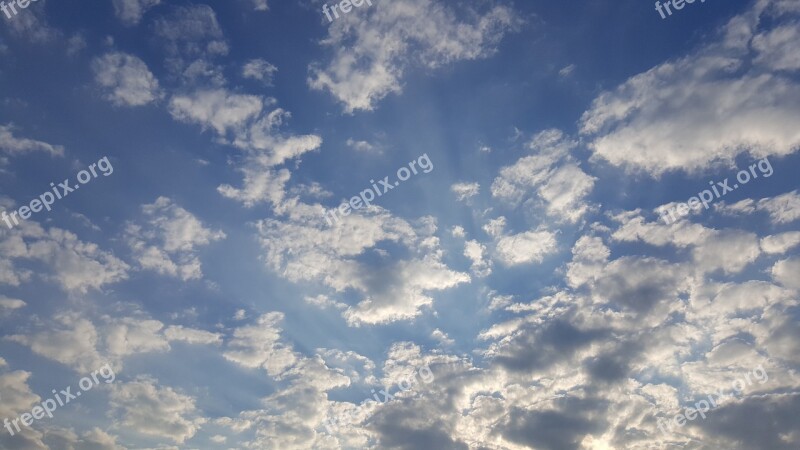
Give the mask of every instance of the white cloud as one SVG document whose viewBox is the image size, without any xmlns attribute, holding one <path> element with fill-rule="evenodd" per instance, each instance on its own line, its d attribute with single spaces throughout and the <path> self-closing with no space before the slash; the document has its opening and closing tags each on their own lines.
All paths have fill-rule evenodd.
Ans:
<svg viewBox="0 0 800 450">
<path fill-rule="evenodd" d="M 329 35 L 322 43 L 333 50 L 332 60 L 324 67 L 313 63 L 308 83 L 313 89 L 327 90 L 344 105 L 345 112 L 351 113 L 356 110 L 372 110 L 377 102 L 390 93 L 401 91 L 401 77 L 412 66 L 435 68 L 458 61 L 484 58 L 492 54 L 505 33 L 517 28 L 520 22 L 510 7 L 496 6 L 482 13 L 472 12 L 464 14 L 474 18 L 470 21 L 459 20 L 458 16 L 463 13 L 431 0 L 396 0 L 378 7 L 357 9 L 333 21 L 328 29 Z"/>
<path fill-rule="evenodd" d="M 196 417 L 197 411 L 194 398 L 178 392 L 172 388 L 159 385 L 157 380 L 147 377 L 138 377 L 134 382 L 118 382 L 111 385 L 110 405 L 115 413 L 121 415 L 119 425 L 129 430 L 154 437 L 170 439 L 177 444 L 182 444 L 197 433 L 205 419 Z"/>
<path fill-rule="evenodd" d="M 192 344 L 200 344 L 209 345 L 221 343 L 222 335 L 218 333 L 214 333 L 202 330 L 187 328 L 180 326 L 170 326 L 164 330 L 164 336 L 171 341 L 180 341 Z"/>
<path fill-rule="evenodd" d="M 445 346 L 449 346 L 454 345 L 455 341 L 449 337 L 446 333 L 441 330 L 437 328 L 431 333 L 431 337 L 436 340 L 440 342 L 441 345 Z"/>
<path fill-rule="evenodd" d="M 491 220 L 481 228 L 489 235 L 495 238 L 502 236 L 507 222 L 505 217 L 502 216 Z"/>
<path fill-rule="evenodd" d="M 307 296 L 304 299 L 306 302 L 319 308 L 329 308 L 331 307 L 344 310 L 348 307 L 345 303 L 333 301 L 331 298 L 326 295 L 321 294 L 314 297 Z"/>
<path fill-rule="evenodd" d="M 490 275 L 492 271 L 492 261 L 485 257 L 486 249 L 485 245 L 479 243 L 478 241 L 472 240 L 465 242 L 464 256 L 468 258 L 473 262 L 470 269 L 473 274 L 479 277 L 484 277 Z"/>
<path fill-rule="evenodd" d="M 711 273 L 720 270 L 730 274 L 740 272 L 759 257 L 761 252 L 758 238 L 755 234 L 739 230 L 717 230 L 682 221 L 672 225 L 665 225 L 662 221 L 648 222 L 637 211 L 613 216 L 622 225 L 613 234 L 614 239 L 620 241 L 642 241 L 655 246 L 673 245 L 678 248 L 689 248 L 697 269 L 704 273 Z"/>
<path fill-rule="evenodd" d="M 455 194 L 458 201 L 463 201 L 468 199 L 478 194 L 480 189 L 479 183 L 456 183 L 451 186 L 451 191 Z"/>
<path fill-rule="evenodd" d="M 269 9 L 268 6 L 268 1 L 266 0 L 250 0 L 250 1 L 253 5 L 255 10 L 258 11 L 266 11 Z"/>
<path fill-rule="evenodd" d="M 798 278 L 798 274 L 800 274 L 800 258 L 789 258 L 777 262 L 772 268 L 772 277 L 779 283 L 788 288 L 800 291 L 800 278 Z"/>
<path fill-rule="evenodd" d="M 3 295 L 0 295 L 0 309 L 7 309 L 11 310 L 18 309 L 22 308 L 26 306 L 26 304 L 23 300 L 12 298 L 7 297 Z"/>
<path fill-rule="evenodd" d="M 226 359 L 248 368 L 256 368 L 263 367 L 272 376 L 278 376 L 297 362 L 298 357 L 291 348 L 279 342 L 281 329 L 280 324 L 283 320 L 283 315 L 279 313 L 269 313 L 260 316 L 255 324 L 243 326 L 234 330 L 233 337 L 227 345 L 227 349 L 223 354 Z"/>
<path fill-rule="evenodd" d="M 773 197 L 760 200 L 757 205 L 757 208 L 768 212 L 773 223 L 780 224 L 790 223 L 800 219 L 800 195 L 796 189 L 795 191 L 790 192 Z"/>
<path fill-rule="evenodd" d="M 367 153 L 373 152 L 376 153 L 382 153 L 380 147 L 363 140 L 358 141 L 351 138 L 348 138 L 346 142 L 347 146 L 357 151 Z"/>
<path fill-rule="evenodd" d="M 451 270 L 435 256 L 407 261 L 402 261 L 394 265 L 391 278 L 382 280 L 386 284 L 380 289 L 373 290 L 367 298 L 345 312 L 344 315 L 350 325 L 390 323 L 399 320 L 409 320 L 419 315 L 421 308 L 432 306 L 433 299 L 428 292 L 445 290 L 470 281 L 470 277 L 466 274 Z M 371 274 L 359 280 L 359 284 L 371 285 L 376 289 L 378 280 L 372 277 L 382 274 Z"/>
<path fill-rule="evenodd" d="M 229 48 L 214 11 L 209 5 L 175 6 L 170 14 L 156 19 L 154 27 L 156 35 L 168 54 L 167 66 L 174 73 L 181 73 L 192 63 L 228 54 Z"/>
<path fill-rule="evenodd" d="M 32 406 L 42 399 L 32 391 L 27 383 L 32 373 L 25 371 L 13 371 L 0 374 L 0 392 L 2 392 L 2 402 L 0 402 L 0 417 L 7 418 L 11 418 L 26 412 L 30 412 Z"/>
<path fill-rule="evenodd" d="M 754 213 L 756 210 L 756 202 L 752 199 L 745 199 L 729 205 L 722 201 L 714 205 L 714 210 L 720 212 L 721 214 L 734 216 L 741 215 L 748 215 Z M 671 210 L 674 205 L 666 205 Z"/>
<path fill-rule="evenodd" d="M 731 19 L 710 41 L 688 56 L 664 63 L 633 77 L 615 89 L 601 94 L 581 118 L 581 133 L 588 138 L 595 157 L 630 170 L 643 170 L 656 177 L 667 171 L 679 170 L 696 172 L 716 164 L 731 165 L 737 154 L 748 153 L 758 158 L 770 155 L 788 155 L 800 148 L 800 131 L 795 125 L 800 119 L 800 83 L 784 70 L 798 70 L 797 50 L 800 37 L 795 25 L 777 27 L 769 31 L 759 31 L 767 1 L 759 1 L 748 11 Z"/>
<path fill-rule="evenodd" d="M 147 66 L 142 60 L 135 56 L 118 52 L 106 54 L 93 60 L 92 65 L 96 82 L 105 93 L 106 98 L 117 106 L 142 106 L 161 99 L 161 94 L 158 82 Z"/>
<path fill-rule="evenodd" d="M 225 232 L 207 229 L 199 219 L 181 207 L 173 203 L 170 198 L 160 197 L 152 204 L 141 205 L 146 221 L 145 225 L 129 224 L 126 229 L 126 241 L 132 250 L 137 261 L 142 268 L 153 270 L 161 274 L 179 277 L 185 281 L 202 278 L 202 268 L 197 252 L 198 248 L 226 238 Z"/>
<path fill-rule="evenodd" d="M 167 327 L 161 322 L 142 315 L 114 317 L 104 315 L 92 320 L 73 310 L 57 314 L 52 320 L 36 322 L 21 333 L 8 336 L 4 339 L 29 347 L 34 353 L 65 365 L 81 373 L 89 373 L 108 363 L 117 371 L 121 370 L 125 358 L 133 355 L 145 353 L 165 353 L 171 350 L 169 341 L 182 341 L 190 344 L 207 345 L 218 345 L 223 337 L 219 334 L 175 325 Z"/>
<path fill-rule="evenodd" d="M 273 77 L 278 70 L 276 66 L 262 59 L 253 59 L 245 63 L 242 69 L 242 77 L 258 80 L 268 86 L 272 86 Z"/>
<path fill-rule="evenodd" d="M 196 92 L 190 95 L 174 97 L 170 103 L 170 112 L 176 120 L 198 124 L 205 128 L 213 128 L 223 142 L 229 134 L 233 137 L 230 143 L 246 153 L 245 161 L 239 169 L 244 175 L 244 186 L 239 188 L 226 184 L 217 187 L 221 195 L 242 202 L 247 208 L 268 200 L 277 206 L 282 202 L 285 192 L 284 186 L 291 176 L 287 169 L 273 170 L 275 166 L 319 148 L 323 141 L 318 135 L 293 135 L 281 133 L 279 129 L 291 114 L 280 107 L 268 112 L 263 109 L 273 102 L 254 95 L 234 94 L 224 89 L 217 89 Z"/>
<path fill-rule="evenodd" d="M 42 441 L 46 444 L 44 448 L 53 448 L 74 449 L 79 448 L 82 450 L 127 450 L 127 448 L 116 443 L 117 436 L 111 435 L 96 427 L 90 430 L 85 432 L 80 436 L 71 429 L 67 428 L 49 427 L 44 430 Z"/>
<path fill-rule="evenodd" d="M 533 155 L 521 158 L 515 164 L 501 169 L 500 174 L 492 183 L 491 190 L 493 196 L 514 205 L 529 197 L 532 192 L 536 193 L 536 200 L 544 205 L 547 215 L 564 222 L 575 223 L 590 209 L 585 199 L 594 187 L 595 178 L 584 173 L 570 155 L 570 151 L 575 147 L 576 143 L 570 140 L 559 130 L 551 129 L 538 133 L 527 145 Z"/>
<path fill-rule="evenodd" d="M 39 0 L 35 3 L 32 2 L 24 11 L 24 14 L 20 13 L 16 14 L 13 19 L 6 22 L 13 35 L 30 42 L 42 44 L 49 43 L 63 37 L 63 33 L 49 25 L 46 19 L 45 6 L 46 8 L 46 0 Z"/>
<path fill-rule="evenodd" d="M 14 230 L 28 239 L 27 251 L 16 256 L 42 261 L 50 266 L 53 271 L 52 275 L 42 274 L 42 278 L 51 279 L 59 283 L 64 290 L 85 293 L 91 289 L 99 289 L 105 285 L 115 283 L 127 278 L 129 267 L 126 263 L 109 253 L 102 251 L 96 244 L 79 241 L 75 234 L 56 228 L 51 228 L 45 232 L 37 225 L 33 223 L 25 223 L 23 227 Z"/>
<path fill-rule="evenodd" d="M 118 19 L 120 19 L 125 25 L 129 26 L 138 24 L 147 11 L 160 3 L 160 0 L 113 0 L 114 11 Z"/>
<path fill-rule="evenodd" d="M 800 231 L 795 231 L 791 232 L 787 232 L 762 238 L 760 244 L 763 251 L 770 254 L 783 254 L 794 247 L 800 244 Z"/>
<path fill-rule="evenodd" d="M 103 328 L 104 340 L 106 351 L 114 360 L 119 360 L 123 357 L 139 353 L 156 352 L 165 352 L 170 350 L 169 343 L 162 333 L 164 326 L 162 322 L 150 319 L 141 319 L 129 317 L 114 319 L 108 318 L 108 323 Z"/>
<path fill-rule="evenodd" d="M 795 24 L 787 24 L 758 35 L 753 38 L 752 46 L 757 52 L 756 62 L 764 65 L 774 70 L 781 70 L 792 71 L 800 69 L 800 31 Z"/>
<path fill-rule="evenodd" d="M 249 120 L 260 114 L 264 106 L 262 98 L 254 95 L 234 94 L 222 89 L 196 91 L 189 95 L 175 96 L 170 101 L 169 109 L 174 119 L 189 123 L 200 124 L 204 129 L 209 127 L 216 131 L 219 135 L 224 136 L 230 131 L 241 127 Z"/>
<path fill-rule="evenodd" d="M 78 54 L 87 47 L 87 42 L 85 36 L 81 33 L 76 33 L 67 40 L 67 47 L 66 52 L 68 56 L 74 56 Z"/>
<path fill-rule="evenodd" d="M 570 75 L 574 72 L 576 66 L 575 64 L 571 64 L 567 66 L 566 66 L 559 70 L 558 74 L 562 77 L 566 77 Z"/>
<path fill-rule="evenodd" d="M 338 293 L 353 288 L 363 299 L 358 303 L 342 313 L 352 325 L 364 323 L 382 323 L 413 318 L 419 314 L 422 307 L 430 306 L 434 299 L 426 292 L 447 289 L 469 280 L 469 275 L 449 270 L 441 261 L 438 239 L 428 235 L 436 230 L 425 222 L 416 230 L 408 223 L 374 206 L 360 213 L 342 217 L 335 227 L 325 225 L 324 211 L 321 205 L 305 205 L 294 200 L 286 203 L 285 211 L 289 220 L 264 220 L 258 223 L 260 240 L 266 253 L 265 261 L 272 270 L 292 282 L 319 281 Z M 409 258 L 391 262 L 387 267 L 375 268 L 358 261 L 358 256 L 376 248 L 381 241 L 394 242 L 407 248 L 411 254 Z"/>
<path fill-rule="evenodd" d="M 497 256 L 503 263 L 511 266 L 535 262 L 540 264 L 547 255 L 554 253 L 557 247 L 557 241 L 554 233 L 547 231 L 530 231 L 512 235 L 502 236 L 497 242 L 496 250 Z"/>
<path fill-rule="evenodd" d="M 103 359 L 96 349 L 99 339 L 97 330 L 91 322 L 74 314 L 59 314 L 49 325 L 49 329 L 33 333 L 20 334 L 8 336 L 6 339 L 29 347 L 34 353 L 61 363 L 85 373 L 97 369 L 103 365 Z"/>
<path fill-rule="evenodd" d="M 27 138 L 22 138 L 14 136 L 13 132 L 14 128 L 11 123 L 6 125 L 0 125 L 0 151 L 7 155 L 16 156 L 32 152 L 41 152 L 48 153 L 52 156 L 64 156 L 64 147 L 59 145 L 53 145 L 45 142 Z M 6 162 L 6 158 L 0 158 L 0 166 Z"/>
<path fill-rule="evenodd" d="M 775 224 L 783 224 L 790 223 L 800 218 L 800 195 L 797 190 L 772 197 L 764 198 L 757 201 L 752 199 L 744 199 L 733 204 L 728 205 L 723 202 L 715 205 L 715 210 L 725 215 L 738 216 L 750 215 L 758 211 L 766 211 L 769 215 L 771 221 Z"/>
</svg>

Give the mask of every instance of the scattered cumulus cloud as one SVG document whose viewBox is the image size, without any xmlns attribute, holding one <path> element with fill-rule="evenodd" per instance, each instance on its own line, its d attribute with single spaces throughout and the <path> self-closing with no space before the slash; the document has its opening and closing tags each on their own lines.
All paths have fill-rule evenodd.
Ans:
<svg viewBox="0 0 800 450">
<path fill-rule="evenodd" d="M 272 86 L 272 81 L 275 74 L 278 70 L 274 65 L 262 59 L 253 59 L 244 64 L 242 71 L 242 76 L 245 78 L 254 79 L 259 81 L 268 86 Z"/>
<path fill-rule="evenodd" d="M 116 106 L 142 106 L 158 100 L 161 96 L 158 82 L 142 60 L 132 55 L 117 52 L 105 54 L 101 57 L 95 58 L 92 65 L 95 75 L 95 81 L 104 93 L 105 97 Z"/>
<path fill-rule="evenodd" d="M 400 0 L 365 10 L 366 18 L 356 10 L 333 21 L 328 28 L 328 35 L 321 43 L 333 53 L 328 63 L 312 63 L 308 83 L 311 88 L 330 92 L 343 106 L 345 112 L 350 113 L 359 110 L 372 110 L 378 102 L 389 94 L 401 92 L 401 81 L 405 72 L 417 67 L 433 69 L 461 60 L 473 60 L 485 58 L 494 53 L 504 34 L 516 30 L 521 24 L 511 8 L 499 5 L 474 16 L 471 21 L 462 20 L 457 11 L 429 0 Z"/>
<path fill-rule="evenodd" d="M 127 26 L 137 25 L 147 11 L 160 4 L 160 0 L 113 0 L 114 11 L 118 19 L 121 21 Z"/>
<path fill-rule="evenodd" d="M 153 270 L 161 274 L 177 277 L 185 281 L 202 278 L 201 262 L 197 253 L 199 248 L 226 238 L 225 233 L 219 230 L 213 230 L 205 227 L 198 218 L 166 197 L 159 197 L 154 203 L 142 205 L 141 209 L 144 216 L 144 224 L 129 223 L 125 231 L 127 244 L 131 249 L 138 264 L 144 269 Z"/>
</svg>

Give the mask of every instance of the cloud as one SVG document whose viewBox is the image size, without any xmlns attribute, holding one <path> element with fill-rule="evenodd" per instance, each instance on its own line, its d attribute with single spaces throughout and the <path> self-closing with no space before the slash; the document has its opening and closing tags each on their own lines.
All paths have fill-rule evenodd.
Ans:
<svg viewBox="0 0 800 450">
<path fill-rule="evenodd" d="M 530 263 L 534 262 L 539 263 L 548 255 L 555 252 L 557 244 L 555 234 L 548 231 L 529 231 L 513 235 L 504 236 L 498 239 L 496 247 L 497 257 L 505 264 L 510 266 Z"/>
<path fill-rule="evenodd" d="M 9 244 L 13 242 L 16 247 L 13 253 L 7 254 L 10 258 L 35 260 L 45 263 L 52 270 L 51 274 L 40 274 L 42 278 L 57 282 L 64 290 L 85 293 L 92 289 L 99 289 L 106 285 L 115 283 L 128 277 L 129 265 L 111 254 L 100 249 L 96 244 L 80 241 L 74 233 L 52 227 L 45 232 L 38 224 L 28 221 L 10 232 Z M 14 275 L 14 285 L 28 278 L 23 270 Z"/>
<path fill-rule="evenodd" d="M 757 205 L 757 209 L 767 211 L 773 223 L 778 224 L 784 224 L 793 222 L 800 219 L 800 193 L 796 190 L 781 195 L 760 200 Z"/>
<path fill-rule="evenodd" d="M 95 74 L 95 81 L 105 93 L 105 97 L 116 106 L 142 106 L 161 99 L 161 94 L 158 82 L 142 60 L 132 55 L 117 52 L 106 54 L 93 60 L 92 67 Z"/>
<path fill-rule="evenodd" d="M 521 22 L 509 7 L 495 6 L 481 13 L 473 11 L 460 12 L 471 17 L 470 21 L 460 20 L 457 11 L 430 0 L 398 0 L 375 7 L 356 9 L 332 22 L 328 29 L 328 37 L 321 42 L 334 53 L 326 66 L 316 63 L 310 66 L 309 86 L 318 90 L 327 90 L 343 105 L 346 112 L 351 113 L 357 110 L 372 110 L 377 102 L 389 94 L 400 92 L 402 77 L 409 68 L 417 66 L 433 69 L 458 61 L 481 59 L 493 54 L 496 46 L 505 34 L 518 28 Z"/>
<path fill-rule="evenodd" d="M 573 64 L 569 64 L 571 65 L 566 66 L 559 70 L 558 74 L 562 77 L 567 77 L 571 75 L 574 71 L 577 65 Z"/>
<path fill-rule="evenodd" d="M 477 183 L 456 183 L 451 186 L 451 191 L 455 194 L 458 201 L 463 201 L 468 199 L 478 194 L 481 186 Z"/>
<path fill-rule="evenodd" d="M 272 376 L 277 376 L 294 364 L 299 356 L 294 353 L 291 348 L 279 342 L 281 330 L 280 326 L 284 316 L 280 313 L 269 313 L 260 316 L 255 324 L 241 327 L 234 330 L 233 337 L 227 345 L 227 349 L 223 354 L 226 359 L 248 368 L 256 368 L 263 367 Z"/>
<path fill-rule="evenodd" d="M 179 392 L 170 387 L 159 385 L 158 380 L 150 377 L 140 376 L 135 380 L 127 383 L 118 382 L 111 385 L 110 404 L 113 413 L 121 416 L 118 426 L 146 435 L 168 439 L 177 444 L 182 444 L 197 433 L 205 419 L 197 416 L 197 409 L 195 405 L 195 399 Z"/>
<path fill-rule="evenodd" d="M 49 329 L 36 332 L 32 330 L 25 334 L 19 334 L 6 337 L 7 340 L 27 346 L 35 353 L 73 368 L 79 372 L 86 373 L 97 369 L 103 365 L 104 361 L 97 349 L 99 338 L 97 330 L 92 322 L 73 313 L 62 313 L 55 317 L 49 324 Z"/>
<path fill-rule="evenodd" d="M 800 69 L 800 52 L 797 45 L 800 41 L 800 32 L 795 25 L 784 25 L 760 34 L 754 37 L 752 44 L 753 49 L 757 51 L 756 63 L 766 66 L 773 70 L 795 71 Z"/>
<path fill-rule="evenodd" d="M 194 63 L 200 64 L 195 69 L 205 66 L 210 69 L 208 60 L 229 54 L 229 47 L 217 20 L 214 10 L 208 5 L 175 6 L 170 14 L 159 17 L 154 21 L 154 32 L 167 55 L 167 68 L 174 74 L 182 74 Z M 216 75 L 216 69 L 212 69 L 212 77 Z"/>
<path fill-rule="evenodd" d="M 268 1 L 266 0 L 249 0 L 253 5 L 254 9 L 257 11 L 265 11 L 269 10 L 268 5 Z"/>
<path fill-rule="evenodd" d="M 223 37 L 223 33 L 218 23 L 214 10 L 206 5 L 192 5 L 194 6 L 177 7 L 172 10 L 171 14 L 157 19 L 155 23 L 155 34 L 163 39 L 167 50 L 173 55 L 182 54 L 186 56 L 197 56 L 209 54 L 225 55 L 228 51 L 228 47 Z"/>
<path fill-rule="evenodd" d="M 221 343 L 222 335 L 218 333 L 214 333 L 202 330 L 199 330 L 188 328 L 181 326 L 170 326 L 164 330 L 164 337 L 170 341 L 180 341 L 192 344 L 215 345 Z"/>
<path fill-rule="evenodd" d="M 655 246 L 671 245 L 680 248 L 690 249 L 697 270 L 707 274 L 720 270 L 730 274 L 740 272 L 761 255 L 758 237 L 754 234 L 740 230 L 717 230 L 686 222 L 681 222 L 671 225 L 666 225 L 662 222 L 648 222 L 636 212 L 619 214 L 613 218 L 622 225 L 612 234 L 615 240 L 626 242 L 642 241 Z"/>
<path fill-rule="evenodd" d="M 224 136 L 230 131 L 240 128 L 250 119 L 254 118 L 261 112 L 264 105 L 262 98 L 252 95 L 234 94 L 222 89 L 196 91 L 188 95 L 175 96 L 170 101 L 169 110 L 174 119 L 179 121 L 201 125 L 204 129 L 210 128 L 216 131 L 219 135 Z"/>
<path fill-rule="evenodd" d="M 285 185 L 291 176 L 287 169 L 276 170 L 272 168 L 320 147 L 323 139 L 316 135 L 293 135 L 280 132 L 280 127 L 291 117 L 290 113 L 280 108 L 269 111 L 264 109 L 274 101 L 251 95 L 235 94 L 225 89 L 200 90 L 190 95 L 174 97 L 170 103 L 170 112 L 176 120 L 197 124 L 214 130 L 222 141 L 237 147 L 245 153 L 245 160 L 239 169 L 244 175 L 244 185 L 240 188 L 225 184 L 217 187 L 221 195 L 242 202 L 247 208 L 263 202 L 270 202 L 277 208 L 284 199 Z"/>
<path fill-rule="evenodd" d="M 66 52 L 68 56 L 74 56 L 78 54 L 82 51 L 87 47 L 87 42 L 85 36 L 81 33 L 76 33 L 67 40 L 67 47 Z"/>
<path fill-rule="evenodd" d="M 83 450 L 127 450 L 127 448 L 121 445 L 116 442 L 117 436 L 111 435 L 96 427 L 90 430 L 85 432 L 80 436 L 75 433 L 72 429 L 58 428 L 46 428 L 43 434 L 42 441 L 46 444 L 46 448 L 59 448 L 70 449 L 79 448 Z"/>
<path fill-rule="evenodd" d="M 800 290 L 800 282 L 797 275 L 800 271 L 800 258 L 791 258 L 789 259 L 785 259 L 778 262 L 774 265 L 771 272 L 773 277 L 778 283 L 791 289 Z"/>
<path fill-rule="evenodd" d="M 254 79 L 260 81 L 267 86 L 272 86 L 273 78 L 275 74 L 278 70 L 277 67 L 262 59 L 253 59 L 245 63 L 242 69 L 242 76 L 245 78 Z"/>
<path fill-rule="evenodd" d="M 59 145 L 53 145 L 45 142 L 27 138 L 16 137 L 13 132 L 14 128 L 11 123 L 6 125 L 0 125 L 0 151 L 6 155 L 15 156 L 33 152 L 42 152 L 50 154 L 52 156 L 64 156 L 64 147 Z M 7 158 L 0 158 L 0 165 L 7 162 Z"/>
<path fill-rule="evenodd" d="M 0 294 L 0 309 L 6 309 L 10 310 L 19 309 L 25 307 L 26 303 L 22 300 L 18 299 L 10 298 Z"/>
<path fill-rule="evenodd" d="M 365 274 L 359 283 L 370 287 L 369 296 L 343 314 L 350 325 L 367 324 L 378 324 L 411 319 L 419 315 L 422 307 L 432 306 L 433 299 L 428 292 L 445 290 L 470 281 L 470 277 L 466 274 L 451 270 L 436 257 L 423 257 L 425 258 L 398 262 L 391 270 L 391 276 L 387 279 L 383 274 L 377 273 Z M 381 278 L 385 284 L 380 289 L 378 283 Z"/>
<path fill-rule="evenodd" d="M 696 172 L 718 164 L 732 165 L 735 156 L 745 153 L 757 158 L 795 153 L 800 147 L 800 132 L 794 125 L 800 118 L 800 85 L 790 72 L 798 71 L 797 50 L 800 38 L 786 11 L 771 21 L 762 20 L 762 16 L 777 10 L 765 8 L 776 2 L 758 1 L 746 12 L 733 18 L 692 54 L 664 63 L 631 78 L 616 88 L 597 97 L 581 119 L 581 133 L 587 138 L 595 159 L 601 159 L 630 171 L 643 171 L 657 177 L 668 171 Z"/>
<path fill-rule="evenodd" d="M 725 215 L 738 216 L 750 215 L 758 211 L 766 211 L 769 215 L 770 219 L 773 224 L 783 224 L 790 223 L 800 218 L 800 195 L 797 190 L 772 197 L 764 198 L 759 200 L 745 199 L 729 205 L 722 202 L 716 205 L 714 209 Z"/>
<path fill-rule="evenodd" d="M 28 383 L 32 373 L 26 371 L 18 370 L 0 374 L 0 391 L 3 397 L 0 403 L 0 417 L 10 421 L 24 413 L 30 413 L 33 406 L 39 403 L 42 399 L 32 391 Z M 0 435 L 0 448 L 14 449 L 49 450 L 42 440 L 42 433 L 34 429 L 20 425 L 21 431 L 12 436 L 4 430 Z M 10 424 L 13 430 L 15 428 Z"/>
<path fill-rule="evenodd" d="M 42 399 L 33 392 L 28 384 L 28 380 L 32 374 L 26 371 L 17 370 L 0 374 L 0 390 L 3 400 L 0 404 L 0 417 L 7 418 L 18 416 L 25 412 L 29 412 L 32 406 Z"/>
<path fill-rule="evenodd" d="M 130 224 L 126 227 L 126 240 L 140 266 L 145 269 L 154 270 L 158 273 L 178 277 L 185 281 L 202 278 L 202 268 L 197 252 L 198 248 L 226 238 L 225 232 L 206 228 L 199 219 L 183 208 L 173 203 L 171 199 L 160 196 L 154 203 L 141 206 L 146 221 L 144 225 Z"/>
<path fill-rule="evenodd" d="M 771 254 L 783 254 L 800 244 L 800 231 L 793 231 L 765 237 L 761 239 L 760 243 L 762 251 Z"/>
<path fill-rule="evenodd" d="M 492 196 L 515 206 L 535 193 L 534 201 L 543 205 L 548 216 L 556 218 L 561 222 L 576 223 L 590 208 L 585 199 L 594 187 L 595 178 L 584 173 L 569 152 L 577 145 L 569 139 L 559 130 L 551 129 L 540 132 L 526 145 L 533 154 L 519 159 L 515 164 L 502 168 L 491 185 Z"/>
<path fill-rule="evenodd" d="M 13 19 L 6 22 L 13 36 L 34 43 L 43 44 L 52 42 L 63 37 L 62 33 L 48 24 L 45 11 L 46 4 L 46 0 L 39 0 L 35 3 L 31 3 L 28 8 L 24 10 L 24 14 L 16 14 Z"/>
<path fill-rule="evenodd" d="M 473 274 L 479 277 L 484 277 L 490 275 L 492 271 L 492 261 L 485 257 L 486 248 L 487 247 L 475 240 L 465 241 L 464 256 L 471 260 L 472 264 L 470 269 Z"/>
<path fill-rule="evenodd" d="M 291 282 L 318 281 L 338 293 L 351 289 L 358 293 L 362 300 L 342 313 L 351 325 L 384 323 L 414 318 L 421 313 L 420 308 L 432 305 L 433 299 L 427 292 L 447 289 L 470 280 L 467 274 L 450 270 L 441 260 L 438 239 L 427 234 L 431 230 L 413 228 L 409 223 L 373 206 L 362 213 L 343 216 L 335 227 L 325 225 L 324 210 L 321 205 L 305 205 L 291 199 L 284 208 L 289 220 L 266 219 L 258 222 L 259 238 L 265 253 L 265 261 L 268 267 Z M 376 249 L 381 241 L 396 243 L 408 249 L 413 256 L 374 267 L 359 261 L 359 256 Z"/>
<path fill-rule="evenodd" d="M 359 141 L 355 140 L 349 137 L 346 142 L 347 146 L 359 152 L 370 153 L 382 153 L 381 146 L 373 144 L 363 140 Z"/>
<path fill-rule="evenodd" d="M 438 340 L 441 345 L 445 346 L 449 346 L 454 345 L 455 341 L 449 337 L 446 333 L 441 330 L 437 328 L 431 334 L 432 338 Z"/>
<path fill-rule="evenodd" d="M 121 369 L 124 359 L 132 355 L 147 353 L 165 353 L 171 350 L 169 341 L 179 341 L 201 345 L 217 345 L 222 337 L 218 334 L 176 325 L 167 327 L 161 321 L 155 320 L 144 315 L 112 317 L 107 315 L 91 318 L 74 310 L 68 310 L 58 314 L 50 320 L 38 322 L 26 328 L 23 333 L 6 336 L 6 340 L 29 347 L 34 353 L 65 365 L 81 373 L 89 373 L 109 363 L 117 370 Z"/>
<path fill-rule="evenodd" d="M 146 12 L 152 8 L 160 4 L 160 0 L 113 0 L 114 11 L 116 16 L 127 26 L 135 25 L 139 23 Z"/>
<path fill-rule="evenodd" d="M 162 333 L 165 325 L 157 320 L 126 317 L 112 319 L 107 317 L 107 323 L 103 328 L 105 352 L 117 362 L 123 357 L 139 353 L 158 352 L 165 352 L 170 350 L 169 342 Z"/>
</svg>

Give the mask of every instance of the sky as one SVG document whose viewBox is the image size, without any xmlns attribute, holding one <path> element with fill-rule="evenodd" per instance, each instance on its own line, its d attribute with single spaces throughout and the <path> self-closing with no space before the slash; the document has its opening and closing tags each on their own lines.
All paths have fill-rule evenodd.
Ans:
<svg viewBox="0 0 800 450">
<path fill-rule="evenodd" d="M 800 210 L 800 3 L 796 0 L 711 0 L 678 4 L 636 0 L 471 0 L 374 0 L 355 6 L 316 0 L 43 0 L 7 5 L 0 31 L 0 312 L 0 449 L 400 449 L 404 450 L 641 449 L 797 449 L 800 445 Z"/>
</svg>

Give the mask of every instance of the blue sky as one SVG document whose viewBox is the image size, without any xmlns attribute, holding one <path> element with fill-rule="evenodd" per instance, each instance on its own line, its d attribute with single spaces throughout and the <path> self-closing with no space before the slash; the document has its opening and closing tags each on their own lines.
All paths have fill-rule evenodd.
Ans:
<svg viewBox="0 0 800 450">
<path fill-rule="evenodd" d="M 796 0 L 697 1 L 663 20 L 650 2 L 629 0 L 572 2 L 376 0 L 328 22 L 321 1 L 240 0 L 228 1 L 102 0 L 91 5 L 71 0 L 41 0 L 3 20 L 0 36 L 0 209 L 12 215 L 51 188 L 106 158 L 112 168 L 12 228 L 0 223 L 0 419 L 14 419 L 104 366 L 116 376 L 28 427 L 2 429 L 0 449 L 235 449 L 493 449 L 797 448 L 800 410 L 798 295 L 800 197 L 796 174 L 800 161 L 800 9 Z M 433 164 L 330 227 L 322 215 L 425 154 Z M 674 207 L 761 161 L 751 173 L 760 176 L 667 225 L 657 210 Z M 658 425 L 747 374 L 753 382 L 701 418 L 663 432 Z M 398 390 L 398 382 L 429 368 L 434 380 Z M 375 402 L 372 393 L 387 388 L 398 395 Z"/>
</svg>

